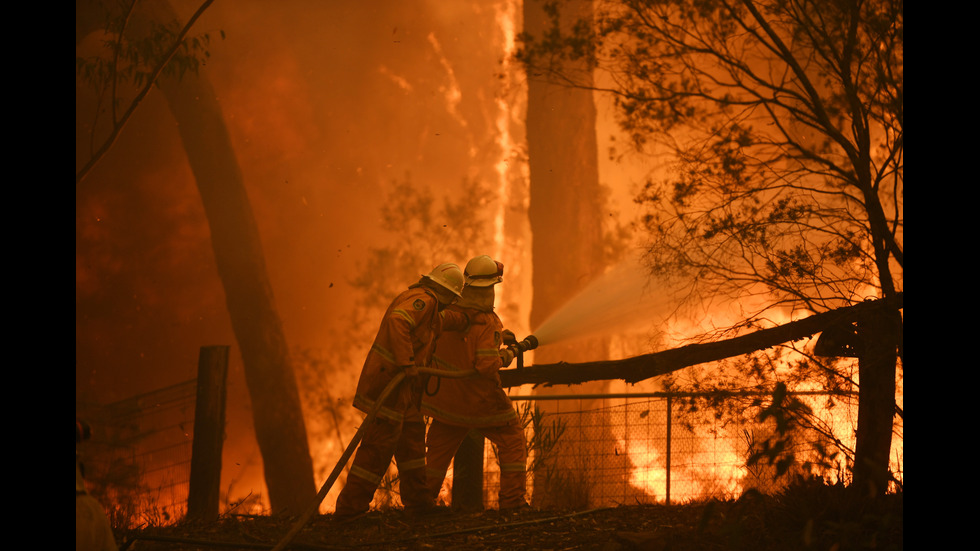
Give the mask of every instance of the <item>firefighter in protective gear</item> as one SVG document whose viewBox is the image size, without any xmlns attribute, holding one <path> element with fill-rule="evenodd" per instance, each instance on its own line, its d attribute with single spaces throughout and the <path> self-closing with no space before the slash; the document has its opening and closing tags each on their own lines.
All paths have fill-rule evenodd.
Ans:
<svg viewBox="0 0 980 551">
<path fill-rule="evenodd" d="M 440 378 L 437 383 L 430 381 L 423 396 L 422 412 L 432 419 L 427 436 L 426 467 L 430 496 L 437 499 L 453 456 L 468 433 L 475 429 L 497 445 L 501 476 L 500 481 L 499 506 L 501 510 L 526 508 L 526 440 L 519 417 L 511 401 L 502 388 L 498 370 L 510 364 L 514 357 L 512 352 L 503 346 L 504 329 L 500 319 L 494 311 L 494 286 L 502 280 L 504 265 L 485 255 L 473 258 L 465 267 L 466 283 L 460 300 L 448 309 L 466 313 L 470 321 L 470 328 L 464 332 L 444 332 L 437 341 L 435 356 L 436 368 L 457 371 L 475 371 L 477 375 L 471 378 Z"/>
<path fill-rule="evenodd" d="M 394 456 L 399 473 L 401 499 L 406 511 L 423 511 L 434 506 L 434 499 L 429 497 L 425 477 L 425 424 L 419 409 L 422 387 L 417 368 L 430 366 L 436 338 L 445 329 L 464 330 L 469 323 L 464 314 L 444 308 L 460 298 L 465 279 L 458 265 L 449 263 L 438 266 L 396 297 L 386 311 L 375 339 L 362 368 L 353 404 L 358 409 L 366 413 L 373 409 L 380 394 L 399 371 L 405 371 L 407 377 L 379 408 L 373 422 L 365 429 L 344 487 L 337 499 L 335 515 L 339 518 L 351 518 L 367 511 L 378 486 Z"/>
</svg>

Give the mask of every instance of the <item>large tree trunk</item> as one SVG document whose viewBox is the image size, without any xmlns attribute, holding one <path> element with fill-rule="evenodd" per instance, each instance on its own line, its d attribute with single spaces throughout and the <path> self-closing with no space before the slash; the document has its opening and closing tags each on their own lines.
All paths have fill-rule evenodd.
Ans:
<svg viewBox="0 0 980 551">
<path fill-rule="evenodd" d="M 859 370 L 859 410 L 852 486 L 859 492 L 870 497 L 879 497 L 887 491 L 890 479 L 889 464 L 895 411 L 896 377 L 898 352 L 902 341 L 902 319 L 897 309 L 882 307 L 872 309 L 860 317 L 857 324 L 860 347 Z"/>
<path fill-rule="evenodd" d="M 300 399 L 284 333 L 268 278 L 258 229 L 221 109 L 207 76 L 187 73 L 179 83 L 175 78 L 162 78 L 158 83 L 175 118 L 201 197 L 211 231 L 212 245 L 234 332 L 239 345 L 252 404 L 256 436 L 263 460 L 266 483 L 273 513 L 300 513 L 308 507 L 316 495 L 312 464 Z M 134 36 L 147 28 L 151 18 L 176 19 L 176 14 L 165 0 L 140 4 L 129 27 Z"/>
<path fill-rule="evenodd" d="M 602 213 L 603 195 L 599 181 L 596 133 L 596 110 L 592 92 L 586 89 L 565 87 L 532 77 L 528 77 L 528 95 L 526 129 L 530 178 L 530 201 L 528 215 L 532 233 L 532 283 L 533 297 L 530 319 L 531 330 L 539 328 L 548 317 L 604 271 Z M 580 477 L 588 477 L 587 469 L 600 465 L 556 465 L 565 472 L 552 482 L 562 488 L 547 488 L 548 483 L 535 474 L 534 500 L 537 505 L 588 506 L 590 492 L 602 490 L 594 488 L 573 489 Z M 544 347 L 534 352 L 535 362 L 573 361 L 608 356 L 608 341 L 603 338 L 591 338 Z M 526 0 L 524 4 L 524 28 L 530 35 L 541 36 L 550 25 L 541 0 Z M 576 0 L 564 5 L 561 13 L 563 25 L 569 25 L 580 19 L 591 20 L 593 6 L 591 0 Z M 576 427 L 570 427 L 564 437 L 570 441 L 601 442 L 601 437 L 572 434 Z M 608 388 L 608 382 L 602 381 L 587 384 L 580 389 L 583 393 L 602 393 Z M 590 79 L 588 67 L 581 64 L 573 69 Z M 567 454 L 569 458 L 595 456 L 581 451 Z M 547 411 L 553 402 L 544 402 L 539 406 Z M 582 407 L 586 409 L 591 405 L 583 402 Z"/>
<path fill-rule="evenodd" d="M 528 77 L 527 134 L 530 181 L 530 202 L 528 212 L 532 233 L 533 272 L 532 277 L 533 299 L 529 325 L 535 329 L 576 293 L 604 271 L 601 212 L 603 197 L 599 184 L 596 133 L 596 109 L 591 91 L 549 83 L 532 77 Z M 525 31 L 541 37 L 549 23 L 542 8 L 542 0 L 526 0 L 524 10 Z M 562 10 L 563 22 L 591 16 L 591 1 L 577 0 Z M 549 356 L 550 350 L 536 351 L 536 357 Z"/>
<path fill-rule="evenodd" d="M 859 342 L 862 347 L 859 363 L 859 407 L 853 475 L 853 488 L 871 497 L 881 497 L 887 490 L 889 479 L 889 464 L 895 407 L 897 363 L 903 340 L 903 321 L 899 310 L 878 307 L 859 319 L 857 326 Z M 855 164 L 858 187 L 863 193 L 877 273 L 882 295 L 888 300 L 900 294 L 891 270 L 893 261 L 902 264 L 903 256 L 890 231 L 879 194 L 879 187 L 874 183 L 872 161 L 875 156 L 870 142 L 866 139 L 859 141 L 859 154 Z M 869 135 L 869 129 L 862 128 L 858 135 Z"/>
<path fill-rule="evenodd" d="M 227 306 L 241 353 L 253 410 L 253 421 L 263 460 L 265 477 L 273 513 L 299 514 L 311 503 L 316 493 L 305 425 L 300 399 L 285 337 L 267 274 L 258 230 L 226 128 L 209 82 L 202 78 L 186 77 L 181 84 L 160 82 L 176 120 L 195 176 L 210 226 L 216 263 L 225 290 Z"/>
</svg>

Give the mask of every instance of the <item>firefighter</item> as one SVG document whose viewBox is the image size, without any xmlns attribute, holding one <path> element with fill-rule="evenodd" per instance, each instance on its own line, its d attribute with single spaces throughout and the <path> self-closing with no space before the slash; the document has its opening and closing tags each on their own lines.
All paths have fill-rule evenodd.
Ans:
<svg viewBox="0 0 980 551">
<path fill-rule="evenodd" d="M 351 519 L 367 512 L 377 488 L 394 456 L 398 468 L 401 498 L 406 512 L 420 513 L 432 509 L 435 500 L 428 496 L 425 474 L 425 424 L 419 409 L 422 389 L 418 368 L 430 366 L 436 337 L 445 329 L 465 330 L 467 322 L 464 314 L 443 309 L 460 298 L 465 279 L 457 264 L 448 263 L 439 265 L 395 298 L 386 311 L 375 339 L 362 368 L 355 395 L 353 406 L 368 414 L 375 406 L 375 401 L 398 372 L 404 371 L 407 377 L 379 408 L 375 418 L 365 430 L 355 456 L 345 485 L 337 499 L 335 516 L 340 519 Z"/>
<path fill-rule="evenodd" d="M 426 469 L 430 495 L 433 500 L 437 498 L 450 463 L 463 440 L 471 430 L 477 430 L 497 446 L 500 469 L 499 507 L 502 512 L 529 508 L 525 498 L 527 449 L 522 425 L 513 404 L 502 388 L 498 370 L 511 364 L 515 354 L 504 345 L 504 335 L 512 333 L 503 329 L 502 322 L 494 311 L 494 286 L 502 281 L 503 265 L 485 254 L 471 259 L 465 268 L 466 283 L 460 301 L 448 308 L 466 313 L 471 323 L 466 332 L 444 332 L 437 341 L 435 359 L 437 369 L 477 372 L 473 378 L 434 378 L 428 382 L 423 398 L 422 411 L 431 421 L 427 437 Z"/>
</svg>

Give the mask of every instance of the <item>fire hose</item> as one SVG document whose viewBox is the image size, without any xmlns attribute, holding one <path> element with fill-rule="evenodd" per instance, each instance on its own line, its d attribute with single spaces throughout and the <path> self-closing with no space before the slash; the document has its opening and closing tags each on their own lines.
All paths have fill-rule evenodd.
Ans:
<svg viewBox="0 0 980 551">
<path fill-rule="evenodd" d="M 341 472 L 346 465 L 363 436 L 364 429 L 372 422 L 381 406 L 396 388 L 402 383 L 406 376 L 405 371 L 399 371 L 391 380 L 380 394 L 348 445 L 335 467 L 320 489 L 314 501 L 297 521 L 284 538 L 274 547 L 272 551 L 280 551 L 286 548 L 318 510 L 320 505 Z M 476 375 L 476 371 L 453 371 L 430 368 L 418 368 L 418 373 L 432 376 L 452 378 L 468 378 Z"/>
</svg>

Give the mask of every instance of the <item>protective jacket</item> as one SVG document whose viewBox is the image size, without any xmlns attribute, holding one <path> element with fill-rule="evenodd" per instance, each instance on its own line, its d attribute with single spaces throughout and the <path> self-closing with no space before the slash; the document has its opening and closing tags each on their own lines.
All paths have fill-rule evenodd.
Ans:
<svg viewBox="0 0 980 551">
<path fill-rule="evenodd" d="M 442 378 L 437 381 L 430 380 L 423 398 L 422 407 L 423 414 L 448 424 L 478 428 L 504 425 L 512 421 L 517 421 L 518 417 L 511 401 L 502 388 L 498 371 L 504 365 L 500 355 L 503 326 L 498 316 L 492 311 L 492 307 L 468 307 L 468 303 L 464 302 L 459 305 L 450 306 L 445 310 L 466 313 L 472 325 L 467 332 L 446 331 L 438 339 L 434 360 L 437 368 L 455 371 L 478 371 L 479 377 L 460 379 Z"/>
<path fill-rule="evenodd" d="M 463 330 L 467 325 L 467 318 L 458 311 L 439 310 L 435 294 L 424 286 L 415 284 L 395 298 L 386 311 L 375 339 L 363 365 L 356 389 L 353 406 L 366 413 L 373 409 L 376 399 L 399 370 L 431 366 L 435 340 L 444 329 Z M 411 405 L 412 393 L 397 392 L 377 412 L 377 417 L 402 422 L 405 410 Z"/>
</svg>

